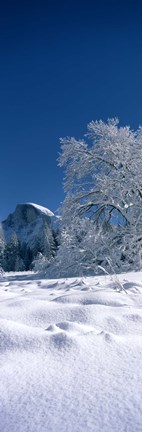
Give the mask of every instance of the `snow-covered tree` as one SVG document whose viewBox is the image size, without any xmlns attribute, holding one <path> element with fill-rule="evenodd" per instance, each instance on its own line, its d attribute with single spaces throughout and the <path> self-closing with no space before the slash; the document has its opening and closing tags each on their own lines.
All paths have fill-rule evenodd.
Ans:
<svg viewBox="0 0 142 432">
<path fill-rule="evenodd" d="M 82 274 L 82 262 L 81 239 L 81 235 L 85 234 L 84 229 L 85 220 L 83 221 L 77 219 L 75 225 L 68 225 L 65 227 L 62 226 L 58 236 L 58 244 L 59 242 L 57 253 L 54 259 L 47 270 L 47 274 L 51 277 L 63 277 L 75 275 L 76 276 Z"/>
<path fill-rule="evenodd" d="M 50 266 L 53 260 L 53 257 L 48 258 L 48 257 L 44 255 L 40 252 L 36 255 L 36 256 L 34 260 L 33 259 L 31 267 L 33 271 L 34 269 L 34 272 L 37 272 L 42 274 L 43 273 L 48 273 L 48 270 L 49 264 Z"/>
<path fill-rule="evenodd" d="M 88 127 L 88 131 L 83 140 L 78 140 L 68 137 L 61 139 L 61 153 L 59 159 L 59 165 L 65 167 L 65 174 L 64 187 L 66 192 L 66 196 L 62 206 L 62 225 L 65 233 L 68 232 L 72 239 L 72 250 L 76 247 L 75 261 L 82 262 L 81 266 L 84 268 L 83 261 L 87 255 L 91 266 L 97 267 L 99 260 L 103 264 L 108 263 L 107 258 L 111 257 L 112 262 L 117 271 L 127 268 L 131 266 L 138 268 L 141 262 L 142 247 L 142 171 L 141 167 L 142 155 L 142 129 L 140 128 L 136 131 L 131 130 L 129 126 L 123 127 L 119 127 L 118 119 L 111 119 L 106 123 L 99 121 L 89 123 Z M 75 239 L 73 247 L 73 232 L 76 239 L 76 232 L 80 228 L 79 223 L 85 218 L 89 219 L 87 232 L 82 238 L 78 248 Z M 71 249 L 65 238 L 62 238 L 58 253 L 63 254 L 62 264 L 67 258 L 67 252 Z M 81 249 L 82 258 L 81 260 L 80 253 Z"/>
</svg>

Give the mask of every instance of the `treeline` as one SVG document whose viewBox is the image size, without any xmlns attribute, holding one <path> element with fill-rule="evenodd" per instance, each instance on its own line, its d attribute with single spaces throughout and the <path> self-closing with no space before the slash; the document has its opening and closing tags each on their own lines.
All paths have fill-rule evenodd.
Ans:
<svg viewBox="0 0 142 432">
<path fill-rule="evenodd" d="M 9 242 L 4 245 L 1 249 L 0 254 L 0 265 L 3 269 L 3 270 L 7 272 L 12 271 L 26 271 L 30 269 L 34 256 L 33 251 L 28 247 L 26 243 L 21 243 L 17 237 L 18 236 L 14 233 L 11 237 Z"/>
</svg>

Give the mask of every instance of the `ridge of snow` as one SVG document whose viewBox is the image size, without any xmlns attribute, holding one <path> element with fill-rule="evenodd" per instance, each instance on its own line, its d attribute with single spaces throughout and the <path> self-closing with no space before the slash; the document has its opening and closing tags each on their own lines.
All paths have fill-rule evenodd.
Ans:
<svg viewBox="0 0 142 432">
<path fill-rule="evenodd" d="M 38 210 L 42 213 L 46 215 L 52 217 L 50 216 L 54 216 L 54 213 L 48 209 L 40 205 L 34 203 L 28 202 L 27 201 L 26 205 L 30 205 Z"/>
</svg>

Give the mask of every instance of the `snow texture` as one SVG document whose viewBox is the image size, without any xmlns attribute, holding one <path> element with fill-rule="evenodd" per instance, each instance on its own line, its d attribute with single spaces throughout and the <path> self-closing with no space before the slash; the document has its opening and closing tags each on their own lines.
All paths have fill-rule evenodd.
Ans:
<svg viewBox="0 0 142 432">
<path fill-rule="evenodd" d="M 0 286 L 0 347 L 1 351 L 0 362 L 0 432 L 137 432 L 142 432 L 142 381 L 141 377 L 142 361 L 142 272 L 118 275 L 121 283 L 127 292 L 118 290 L 118 284 L 108 276 L 53 280 L 38 279 L 38 276 L 31 273 L 24 273 L 1 275 Z"/>
</svg>

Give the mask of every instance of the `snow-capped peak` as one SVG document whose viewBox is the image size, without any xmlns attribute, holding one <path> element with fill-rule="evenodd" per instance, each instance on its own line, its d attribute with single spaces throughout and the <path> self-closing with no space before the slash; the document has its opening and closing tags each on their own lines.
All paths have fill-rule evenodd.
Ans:
<svg viewBox="0 0 142 432">
<path fill-rule="evenodd" d="M 53 215 L 55 214 L 48 209 L 42 206 L 38 205 L 34 203 L 29 202 L 27 203 L 26 204 L 31 206 L 35 208 L 41 212 L 42 213 L 46 215 L 52 217 L 50 216 L 55 216 Z"/>
</svg>

